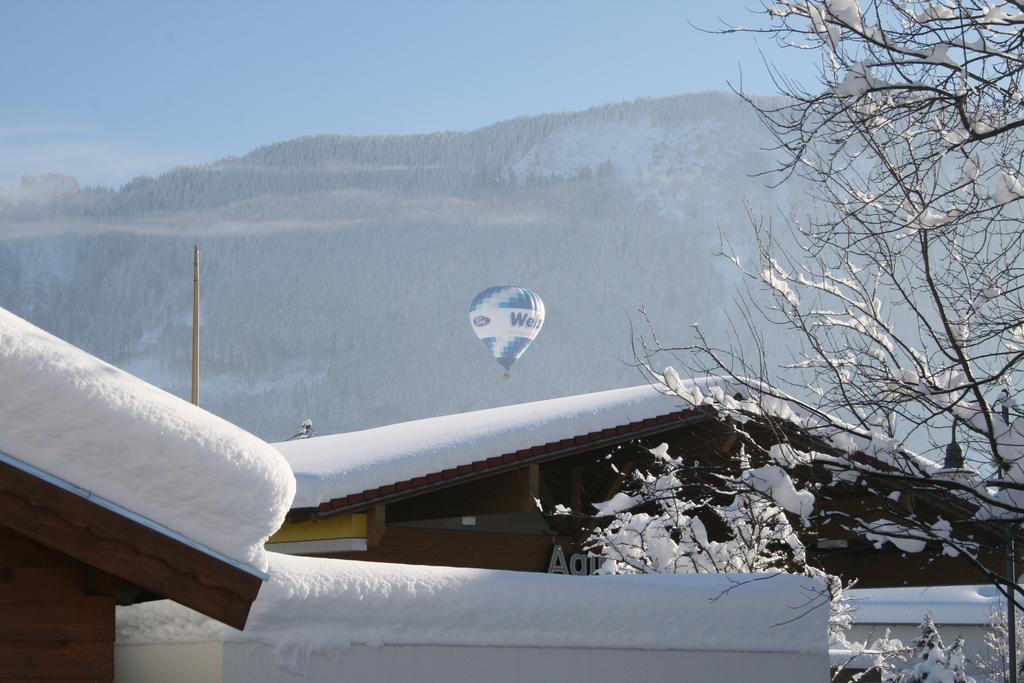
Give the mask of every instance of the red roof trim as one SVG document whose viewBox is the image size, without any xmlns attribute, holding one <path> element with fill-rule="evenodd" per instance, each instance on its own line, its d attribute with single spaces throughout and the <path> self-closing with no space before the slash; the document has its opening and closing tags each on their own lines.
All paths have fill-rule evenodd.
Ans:
<svg viewBox="0 0 1024 683">
<path fill-rule="evenodd" d="M 494 456 L 451 468 L 342 497 L 319 505 L 316 509 L 317 513 L 329 515 L 355 507 L 363 508 L 381 498 L 392 497 L 400 493 L 402 498 L 428 490 L 453 479 L 474 477 L 482 473 L 497 472 L 524 461 L 537 460 L 548 460 L 552 454 L 571 454 L 602 441 L 620 441 L 624 437 L 628 438 L 644 436 L 641 432 L 653 430 L 657 432 L 663 431 L 678 422 L 697 417 L 712 417 L 713 410 L 704 406 L 691 409 L 677 411 L 652 418 L 600 430 L 550 443 L 539 444 L 529 448 Z"/>
</svg>

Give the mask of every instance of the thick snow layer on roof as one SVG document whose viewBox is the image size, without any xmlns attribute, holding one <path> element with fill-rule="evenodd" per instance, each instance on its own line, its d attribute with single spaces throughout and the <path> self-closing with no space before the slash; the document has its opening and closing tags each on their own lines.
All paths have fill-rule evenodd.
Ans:
<svg viewBox="0 0 1024 683">
<path fill-rule="evenodd" d="M 903 468 L 910 461 L 920 473 L 939 470 L 938 464 L 910 453 L 895 458 L 868 434 L 854 439 L 844 432 L 837 438 L 829 437 L 836 429 L 825 429 L 817 417 L 804 418 L 800 402 L 756 381 L 709 376 L 682 380 L 670 367 L 665 374 L 654 377 L 665 383 L 657 387 L 646 385 L 417 420 L 355 432 L 290 441 L 274 444 L 291 465 L 298 485 L 294 508 L 315 507 L 327 501 L 504 454 L 700 406 L 716 409 L 741 420 L 760 415 L 783 420 L 808 429 L 836 447 L 862 451 Z M 733 398 L 738 394 L 748 398 Z"/>
<path fill-rule="evenodd" d="M 1000 601 L 1004 601 L 997 589 L 989 585 L 973 586 L 909 587 L 866 589 L 854 589 L 847 591 L 856 609 L 854 623 L 887 625 L 910 624 L 920 624 L 925 613 L 930 613 L 938 625 L 967 624 L 989 624 L 991 610 Z"/>
<path fill-rule="evenodd" d="M 648 385 L 561 398 L 419 420 L 360 431 L 275 444 L 291 465 L 298 484 L 294 507 L 314 507 L 326 501 L 495 456 L 666 414 L 693 406 L 677 396 L 669 396 Z"/>
<path fill-rule="evenodd" d="M 298 649 L 328 653 L 354 645 L 454 645 L 662 649 L 810 653 L 826 652 L 827 603 L 820 600 L 823 583 L 789 574 L 723 575 L 638 575 L 576 577 L 520 572 L 390 564 L 287 556 L 270 553 L 270 578 L 254 603 L 244 632 L 232 629 L 168 600 L 118 609 L 117 637 L 120 643 L 252 641 L 273 643 L 280 652 Z"/>
<path fill-rule="evenodd" d="M 232 424 L 121 371 L 0 308 L 0 452 L 156 523 L 228 558 L 264 570 L 267 563 L 262 543 L 279 527 L 294 495 L 294 479 L 286 462 L 271 446 Z"/>
</svg>

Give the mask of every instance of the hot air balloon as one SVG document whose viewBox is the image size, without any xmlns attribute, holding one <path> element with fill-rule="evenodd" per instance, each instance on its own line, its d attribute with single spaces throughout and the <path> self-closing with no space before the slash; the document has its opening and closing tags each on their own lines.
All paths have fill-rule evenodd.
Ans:
<svg viewBox="0 0 1024 683">
<path fill-rule="evenodd" d="M 538 295 L 530 290 L 516 286 L 498 286 L 488 288 L 476 295 L 469 308 L 470 323 L 476 335 L 489 349 L 497 361 L 506 369 L 505 378 L 509 378 L 512 365 L 520 358 L 542 327 L 545 314 L 544 304 Z"/>
</svg>

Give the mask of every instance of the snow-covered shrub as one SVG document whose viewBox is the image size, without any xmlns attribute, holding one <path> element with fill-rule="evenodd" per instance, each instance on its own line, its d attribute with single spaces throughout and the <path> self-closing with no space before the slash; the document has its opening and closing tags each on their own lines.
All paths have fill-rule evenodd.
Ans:
<svg viewBox="0 0 1024 683">
<path fill-rule="evenodd" d="M 952 646 L 945 647 L 930 614 L 925 614 L 920 627 L 921 633 L 911 644 L 913 654 L 908 666 L 904 668 L 891 679 L 895 683 L 975 683 L 974 679 L 968 676 L 965 671 L 965 658 L 963 650 L 964 640 L 958 637 Z"/>
<path fill-rule="evenodd" d="M 841 680 L 860 681 L 878 674 L 882 681 L 891 682 L 905 666 L 909 650 L 899 639 L 891 638 L 891 631 L 887 628 L 883 636 L 871 642 L 860 642 L 846 643 L 845 647 L 833 645 L 833 652 L 844 650 L 849 654 L 845 661 L 833 661 L 833 680 Z M 849 669 L 857 669 L 856 673 L 850 674 Z"/>
</svg>

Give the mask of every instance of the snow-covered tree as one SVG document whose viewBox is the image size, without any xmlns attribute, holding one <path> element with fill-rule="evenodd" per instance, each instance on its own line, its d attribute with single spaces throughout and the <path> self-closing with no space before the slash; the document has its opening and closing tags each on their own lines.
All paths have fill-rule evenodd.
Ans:
<svg viewBox="0 0 1024 683">
<path fill-rule="evenodd" d="M 1009 666 L 1008 627 L 1007 611 L 1003 605 L 998 605 L 991 610 L 989 623 L 990 627 L 984 638 L 985 649 L 978 657 L 974 663 L 979 672 L 983 674 L 993 683 L 1000 683 L 1009 679 L 1008 670 Z M 1024 616 L 1018 610 L 1015 621 L 1016 643 L 1024 643 Z"/>
<path fill-rule="evenodd" d="M 758 492 L 758 468 L 753 468 L 741 451 L 737 460 L 739 467 L 733 474 L 724 469 L 711 475 L 716 482 L 714 490 L 705 489 L 699 498 L 688 497 L 687 490 L 693 490 L 693 468 L 682 460 L 669 454 L 667 443 L 650 450 L 653 459 L 650 465 L 633 473 L 623 492 L 596 507 L 606 522 L 596 526 L 587 543 L 603 560 L 598 571 L 605 574 L 645 573 L 760 573 L 781 571 L 806 575 L 821 580 L 826 587 L 824 592 L 810 596 L 806 609 L 823 602 L 830 603 L 829 637 L 835 642 L 845 642 L 845 633 L 851 624 L 852 607 L 844 597 L 841 580 L 807 563 L 806 550 L 784 509 Z"/>
<path fill-rule="evenodd" d="M 784 428 L 774 443 L 791 451 L 771 453 L 762 438 L 747 441 L 773 467 L 759 491 L 792 513 L 794 473 L 811 465 L 834 482 L 855 482 L 879 503 L 875 514 L 841 517 L 842 526 L 881 545 L 890 543 L 904 551 L 931 550 L 961 558 L 1005 590 L 1020 591 L 1001 563 L 984 559 L 977 535 L 985 532 L 990 547 L 1018 529 L 1024 514 L 1024 427 L 1015 400 L 1024 360 L 1024 233 L 1021 228 L 1022 168 L 1024 161 L 1024 2 L 905 2 L 901 0 L 782 0 L 765 4 L 762 25 L 724 31 L 761 33 L 815 58 L 820 66 L 817 83 L 798 83 L 779 70 L 774 79 L 786 101 L 775 107 L 750 99 L 786 159 L 776 172 L 806 178 L 820 202 L 815 216 L 751 216 L 760 258 L 749 263 L 726 244 L 722 250 L 746 274 L 749 287 L 736 317 L 757 338 L 769 326 L 788 331 L 787 362 L 774 368 L 763 345 L 754 353 L 696 330 L 694 344 L 666 347 L 652 334 L 638 341 L 638 364 L 652 382 L 690 402 L 709 405 L 741 426 L 752 417 L 792 428 L 808 440 L 796 447 Z M 951 502 L 949 509 L 921 516 L 900 503 L 922 495 Z M 668 365 L 685 368 L 689 376 L 718 375 L 717 387 L 684 382 Z M 936 468 L 947 456 L 951 468 Z"/>
<path fill-rule="evenodd" d="M 974 683 L 974 679 L 966 675 L 963 648 L 964 641 L 959 637 L 952 646 L 946 648 L 930 614 L 926 614 L 920 626 L 921 634 L 912 642 L 913 656 L 907 666 L 892 679 L 896 683 Z"/>
<path fill-rule="evenodd" d="M 910 651 L 899 639 L 892 638 L 890 630 L 886 629 L 882 637 L 870 642 L 849 643 L 846 649 L 849 654 L 847 661 L 833 662 L 833 680 L 844 680 L 857 681 L 864 680 L 871 676 L 877 675 L 883 682 L 892 683 L 905 667 Z M 847 671 L 856 661 L 858 672 L 852 674 Z M 865 659 L 871 664 L 865 666 Z M 833 652 L 839 651 L 833 647 Z"/>
<path fill-rule="evenodd" d="M 716 496 L 693 500 L 679 495 L 687 483 L 683 478 L 689 469 L 685 463 L 669 454 L 667 443 L 651 450 L 654 460 L 650 467 L 634 474 L 630 493 L 622 493 L 598 507 L 600 513 L 614 515 L 610 523 L 594 532 L 590 540 L 605 560 L 603 573 L 664 573 L 759 572 L 795 569 L 802 571 L 806 565 L 804 548 L 782 509 L 759 496 L 751 495 L 738 480 L 722 480 Z M 709 533 L 705 520 L 720 533 Z"/>
</svg>

